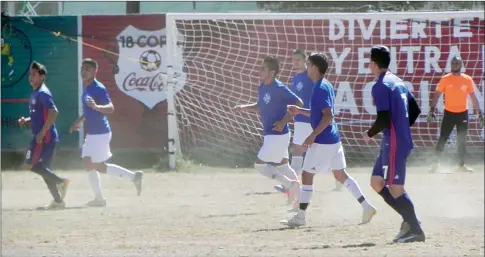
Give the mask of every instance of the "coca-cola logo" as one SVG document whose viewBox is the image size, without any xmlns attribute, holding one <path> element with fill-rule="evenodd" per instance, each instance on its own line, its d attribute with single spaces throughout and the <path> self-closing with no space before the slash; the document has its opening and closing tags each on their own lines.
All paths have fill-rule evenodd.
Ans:
<svg viewBox="0 0 485 257">
<path fill-rule="evenodd" d="M 165 72 L 160 72 L 153 76 L 142 76 L 138 77 L 136 72 L 130 72 L 124 80 L 122 88 L 127 92 L 135 90 L 141 92 L 149 91 L 152 92 L 159 91 L 163 91 L 167 81 L 167 76 Z"/>
</svg>

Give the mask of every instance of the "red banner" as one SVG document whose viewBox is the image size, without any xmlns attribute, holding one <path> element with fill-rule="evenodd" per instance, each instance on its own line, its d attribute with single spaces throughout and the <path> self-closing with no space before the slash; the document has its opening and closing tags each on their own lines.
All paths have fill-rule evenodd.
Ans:
<svg viewBox="0 0 485 257">
<path fill-rule="evenodd" d="M 83 45 L 83 58 L 92 58 L 98 62 L 100 66 L 97 79 L 103 83 L 107 88 L 115 106 L 115 113 L 108 116 L 113 132 L 112 148 L 160 148 L 165 147 L 167 138 L 166 105 L 164 101 L 166 97 L 163 91 L 166 83 L 166 57 L 163 50 L 166 44 L 165 29 L 165 15 L 151 15 L 129 16 L 123 15 L 121 16 L 82 16 L 82 32 L 84 42 L 107 51 L 102 51 L 87 45 Z"/>
</svg>

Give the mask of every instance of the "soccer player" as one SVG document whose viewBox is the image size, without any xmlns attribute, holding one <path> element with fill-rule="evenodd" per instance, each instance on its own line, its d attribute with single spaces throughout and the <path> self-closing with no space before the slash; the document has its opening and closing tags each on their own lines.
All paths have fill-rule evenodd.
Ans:
<svg viewBox="0 0 485 257">
<path fill-rule="evenodd" d="M 372 47 L 369 67 L 372 73 L 378 78 L 371 90 L 377 113 L 377 118 L 371 128 L 363 133 L 364 140 L 368 142 L 378 133 L 383 132 L 383 137 L 379 154 L 374 166 L 371 179 L 371 186 L 384 200 L 390 206 L 401 215 L 404 221 L 401 225 L 401 230 L 393 241 L 402 243 L 420 241 L 425 241 L 425 235 L 416 216 L 414 206 L 404 187 L 406 174 L 406 166 L 407 158 L 413 148 L 413 142 L 411 134 L 411 127 L 421 112 L 412 94 L 401 79 L 388 70 L 391 59 L 389 49 L 384 46 Z"/>
<path fill-rule="evenodd" d="M 75 121 L 71 128 L 71 132 L 79 129 L 80 125 L 85 122 L 87 133 L 84 144 L 82 148 L 82 157 L 85 163 L 85 168 L 88 173 L 90 183 L 95 195 L 95 199 L 87 203 L 88 206 L 97 207 L 102 207 L 106 206 L 106 201 L 102 193 L 100 177 L 98 172 L 105 173 L 132 181 L 136 188 L 138 196 L 141 194 L 143 173 L 140 171 L 133 172 L 116 164 L 106 163 L 113 156 L 110 149 L 111 131 L 109 122 L 106 115 L 114 112 L 114 106 L 104 85 L 95 78 L 98 70 L 98 63 L 90 58 L 82 60 L 81 75 L 84 87 L 81 100 L 83 105 L 83 114 L 79 119 Z"/>
<path fill-rule="evenodd" d="M 276 78 L 279 72 L 279 62 L 277 58 L 269 56 L 264 59 L 260 72 L 260 79 L 261 83 L 258 92 L 258 100 L 256 103 L 244 105 L 238 105 L 233 108 L 237 112 L 259 112 L 262 122 L 264 133 L 264 142 L 257 156 L 257 160 L 254 166 L 261 174 L 269 178 L 277 180 L 285 186 L 288 198 L 288 204 L 293 203 L 298 196 L 299 190 L 299 178 L 289 164 L 289 157 L 288 148 L 290 141 L 290 135 L 287 123 L 294 117 L 287 110 L 287 105 L 303 105 L 302 101 L 295 94 Z"/>
<path fill-rule="evenodd" d="M 282 223 L 288 226 L 301 226 L 306 224 L 306 211 L 313 194 L 313 178 L 316 173 L 327 173 L 331 170 L 336 180 L 337 180 L 348 188 L 350 192 L 363 208 L 362 224 L 368 223 L 376 213 L 376 209 L 367 201 L 355 180 L 346 172 L 346 162 L 343 147 L 341 143 L 339 130 L 334 119 L 334 109 L 335 93 L 333 87 L 329 81 L 325 79 L 325 74 L 328 68 L 328 58 L 324 53 L 311 54 L 308 58 L 308 73 L 314 84 L 313 90 L 310 101 L 310 110 L 296 106 L 291 106 L 287 109 L 294 115 L 302 114 L 310 117 L 312 129 L 312 133 L 307 137 L 303 143 L 303 147 L 308 148 L 305 160 L 304 159 L 302 178 L 302 186 L 299 203 L 299 210 L 291 219 L 282 221 Z"/>
<path fill-rule="evenodd" d="M 296 49 L 293 53 L 293 68 L 296 73 L 293 78 L 291 90 L 303 101 L 303 107 L 308 109 L 314 83 L 309 77 L 306 68 L 306 61 L 307 55 L 302 49 Z M 297 175 L 301 175 L 305 151 L 302 145 L 305 139 L 311 134 L 313 130 L 310 123 L 310 118 L 304 115 L 299 114 L 294 117 L 294 130 L 293 139 L 291 147 L 292 148 L 291 167 L 296 171 Z M 277 191 L 284 192 L 286 190 L 283 185 L 276 185 L 275 188 Z M 340 190 L 343 185 L 336 180 L 336 186 L 334 190 Z"/>
<path fill-rule="evenodd" d="M 436 147 L 437 159 L 435 164 L 431 167 L 430 172 L 436 172 L 440 165 L 440 158 L 444 150 L 444 147 L 455 125 L 457 130 L 457 136 L 459 163 L 459 167 L 458 171 L 472 172 L 473 170 L 465 164 L 466 146 L 466 142 L 468 126 L 468 109 L 467 104 L 468 96 L 470 96 L 481 126 L 483 128 L 483 115 L 480 109 L 477 97 L 474 91 L 474 85 L 471 77 L 461 72 L 463 64 L 461 57 L 454 57 L 451 61 L 451 72 L 443 76 L 439 82 L 437 90 L 432 100 L 427 119 L 429 123 L 435 119 L 434 111 L 437 103 L 441 95 L 444 94 L 445 101 L 444 114 L 441 126 L 439 139 Z"/>
<path fill-rule="evenodd" d="M 31 127 L 33 138 L 30 144 L 30 148 L 27 152 L 25 162 L 27 169 L 42 176 L 54 200 L 46 207 L 49 209 L 58 209 L 66 207 L 64 200 L 70 180 L 58 177 L 50 168 L 56 144 L 59 140 L 58 133 L 55 124 L 58 115 L 58 111 L 52 97 L 51 93 L 45 84 L 47 73 L 46 67 L 38 62 L 32 62 L 29 73 L 29 82 L 33 89 L 29 102 L 30 118 L 21 117 L 18 121 L 21 127 L 30 125 Z"/>
</svg>

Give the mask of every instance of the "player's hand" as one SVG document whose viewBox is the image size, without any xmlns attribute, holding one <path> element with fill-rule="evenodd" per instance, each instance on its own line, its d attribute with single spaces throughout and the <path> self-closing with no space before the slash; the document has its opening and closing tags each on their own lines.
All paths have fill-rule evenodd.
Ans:
<svg viewBox="0 0 485 257">
<path fill-rule="evenodd" d="M 294 105 L 290 105 L 287 107 L 287 111 L 291 113 L 294 117 L 295 116 L 299 114 L 299 110 L 300 110 L 298 106 Z"/>
<path fill-rule="evenodd" d="M 89 106 L 91 108 L 96 109 L 97 106 L 94 100 L 94 99 L 89 96 L 86 97 L 86 102 L 87 106 Z"/>
<path fill-rule="evenodd" d="M 26 121 L 25 117 L 22 117 L 18 119 L 18 123 L 20 127 L 25 127 L 27 125 L 27 121 Z"/>
<path fill-rule="evenodd" d="M 41 144 L 43 140 L 45 133 L 43 133 L 42 131 L 40 132 L 36 135 L 36 142 L 37 144 Z"/>
<path fill-rule="evenodd" d="M 70 128 L 69 133 L 76 132 L 74 131 L 79 131 L 80 129 L 80 122 L 76 121 Z"/>
<path fill-rule="evenodd" d="M 427 118 L 427 122 L 432 122 L 436 121 L 436 115 L 434 114 L 434 110 L 430 110 L 428 113 Z"/>
<path fill-rule="evenodd" d="M 365 142 L 368 143 L 372 140 L 372 138 L 368 136 L 368 132 L 366 131 L 363 132 L 363 137 Z"/>
<path fill-rule="evenodd" d="M 276 122 L 273 125 L 273 130 L 278 132 L 282 132 L 285 127 L 287 123 L 281 120 Z"/>
<path fill-rule="evenodd" d="M 484 126 L 484 117 L 482 113 L 479 113 L 478 116 L 478 120 L 480 128 L 483 128 Z"/>
<path fill-rule="evenodd" d="M 305 148 L 310 148 L 313 143 L 314 143 L 316 137 L 313 133 L 309 135 L 305 140 L 302 145 Z"/>
<path fill-rule="evenodd" d="M 237 105 L 234 107 L 234 111 L 237 113 L 242 112 L 244 110 L 244 106 L 242 105 Z"/>
</svg>

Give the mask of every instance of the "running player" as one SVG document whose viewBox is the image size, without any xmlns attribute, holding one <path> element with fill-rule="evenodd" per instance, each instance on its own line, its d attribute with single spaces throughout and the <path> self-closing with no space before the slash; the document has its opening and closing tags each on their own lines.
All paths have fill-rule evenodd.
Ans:
<svg viewBox="0 0 485 257">
<path fill-rule="evenodd" d="M 303 101 L 303 108 L 308 109 L 311 96 L 314 84 L 314 82 L 309 78 L 306 65 L 307 54 L 302 49 L 296 49 L 293 53 L 293 68 L 296 73 L 293 78 L 291 90 Z M 291 167 L 294 169 L 299 177 L 301 174 L 305 151 L 302 145 L 305 139 L 311 134 L 313 130 L 311 126 L 309 117 L 300 114 L 294 117 L 294 131 L 292 145 Z M 283 185 L 276 185 L 275 188 L 277 191 L 284 192 L 286 190 Z M 342 185 L 339 181 L 335 181 L 336 183 L 335 191 L 341 190 Z"/>
<path fill-rule="evenodd" d="M 376 105 L 377 117 L 375 122 L 369 130 L 363 133 L 364 141 L 369 142 L 371 138 L 382 131 L 383 135 L 380 151 L 373 169 L 371 180 L 371 186 L 384 200 L 391 207 L 402 216 L 403 220 L 400 231 L 393 241 L 402 243 L 420 241 L 425 241 L 425 235 L 416 216 L 414 206 L 404 187 L 406 174 L 407 158 L 413 148 L 413 142 L 411 134 L 411 128 L 421 111 L 412 94 L 401 79 L 388 70 L 391 59 L 389 49 L 384 46 L 372 47 L 369 67 L 372 73 L 378 78 L 372 89 L 372 96 Z"/>
<path fill-rule="evenodd" d="M 287 112 L 287 106 L 295 104 L 301 106 L 303 105 L 302 101 L 289 89 L 276 78 L 279 72 L 279 62 L 277 58 L 268 56 L 264 59 L 260 73 L 260 79 L 261 83 L 258 92 L 258 100 L 256 103 L 244 105 L 238 105 L 234 107 L 236 112 L 240 112 L 244 111 L 251 112 L 259 112 L 262 121 L 264 133 L 264 142 L 258 154 L 258 159 L 254 165 L 255 169 L 265 176 L 269 178 L 277 180 L 285 186 L 288 198 L 288 204 L 292 203 L 297 199 L 299 191 L 299 178 L 289 164 L 289 156 L 288 149 L 290 141 L 290 135 L 287 123 L 293 118 L 291 113 Z"/>
<path fill-rule="evenodd" d="M 291 219 L 280 221 L 287 226 L 301 226 L 306 224 L 306 211 L 313 194 L 313 178 L 316 173 L 325 173 L 332 171 L 335 179 L 347 187 L 356 200 L 363 206 L 362 224 L 368 223 L 376 213 L 376 209 L 370 204 L 364 196 L 359 186 L 356 182 L 346 171 L 346 161 L 338 127 L 334 119 L 334 107 L 335 95 L 333 87 L 328 80 L 325 79 L 325 74 L 328 68 L 328 57 L 324 54 L 313 54 L 308 57 L 308 73 L 314 84 L 313 90 L 310 102 L 310 110 L 296 106 L 291 106 L 287 109 L 294 115 L 302 114 L 310 117 L 311 121 L 312 133 L 307 137 L 303 143 L 303 147 L 308 148 L 307 154 L 303 165 L 302 182 L 302 186 L 299 203 L 299 210 Z"/>
<path fill-rule="evenodd" d="M 87 134 L 82 149 L 82 157 L 85 163 L 85 168 L 88 172 L 89 180 L 95 195 L 95 199 L 87 203 L 88 206 L 99 207 L 106 206 L 106 201 L 102 193 L 100 177 L 98 172 L 105 173 L 132 181 L 136 188 L 138 196 L 141 194 L 143 173 L 140 171 L 133 172 L 116 164 L 106 163 L 112 156 L 110 148 L 111 130 L 109 122 L 106 115 L 114 112 L 114 106 L 104 85 L 95 78 L 98 70 L 98 63 L 90 58 L 82 60 L 81 75 L 84 87 L 81 100 L 83 105 L 83 114 L 79 119 L 75 121 L 71 128 L 71 132 L 79 129 L 80 125 L 84 122 L 86 123 Z"/>
<path fill-rule="evenodd" d="M 47 70 L 45 66 L 37 62 L 31 64 L 29 75 L 29 82 L 33 89 L 29 102 L 30 118 L 21 117 L 18 121 L 21 127 L 30 125 L 31 127 L 33 138 L 30 144 L 30 148 L 27 152 L 25 162 L 28 169 L 42 176 L 54 200 L 45 208 L 52 209 L 57 209 L 65 207 L 64 199 L 66 195 L 68 186 L 70 182 L 68 179 L 63 179 L 57 176 L 50 168 L 54 152 L 56 145 L 59 141 L 58 133 L 55 124 L 58 115 L 58 111 L 52 97 L 51 93 L 45 84 L 45 80 L 47 75 Z"/>
</svg>

